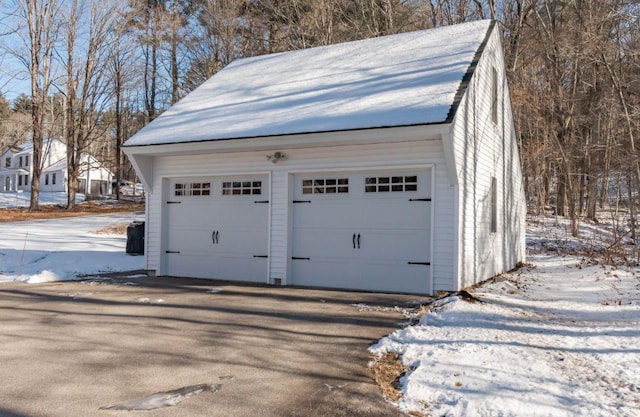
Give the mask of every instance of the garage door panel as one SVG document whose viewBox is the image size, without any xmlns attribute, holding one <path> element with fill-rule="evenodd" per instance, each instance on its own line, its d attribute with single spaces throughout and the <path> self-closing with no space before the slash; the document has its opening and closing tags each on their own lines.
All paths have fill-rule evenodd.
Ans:
<svg viewBox="0 0 640 417">
<path fill-rule="evenodd" d="M 307 261 L 293 260 L 292 280 L 295 284 L 328 287 L 401 292 L 429 292 L 431 239 L 431 170 L 401 170 L 393 172 L 382 170 L 367 172 L 306 174 L 297 176 L 294 181 L 294 198 L 311 203 L 293 204 L 293 235 L 292 240 L 294 256 L 309 257 Z M 327 194 L 327 182 L 336 180 L 349 185 L 343 194 Z"/>
<path fill-rule="evenodd" d="M 215 204 L 208 214 L 211 224 L 224 225 L 228 227 L 243 227 L 248 226 L 264 229 L 265 222 L 268 220 L 268 204 L 256 204 L 251 200 L 246 201 L 230 203 L 226 202 Z"/>
<path fill-rule="evenodd" d="M 351 233 L 343 229 L 329 228 L 318 228 L 306 227 L 303 229 L 294 229 L 292 244 L 292 250 L 293 256 L 310 257 L 315 260 L 318 256 L 329 259 L 348 258 L 353 257 L 354 247 L 354 237 L 355 232 Z"/>
<path fill-rule="evenodd" d="M 236 176 L 231 177 L 182 178 L 170 181 L 167 202 L 167 228 L 165 249 L 170 252 L 165 255 L 167 273 L 171 275 L 201 278 L 209 278 L 244 281 L 267 282 L 269 204 L 263 203 L 268 192 L 268 177 Z M 258 205 L 255 201 L 262 201 Z"/>
<path fill-rule="evenodd" d="M 360 268 L 359 264 L 350 260 L 338 260 L 330 258 L 323 258 L 319 257 L 314 260 L 292 260 L 292 273 L 295 278 L 294 285 L 334 288 L 354 288 L 353 283 L 358 281 L 360 273 Z"/>
<path fill-rule="evenodd" d="M 317 228 L 327 227 L 340 228 L 348 228 L 354 226 L 362 214 L 357 208 L 346 205 L 344 201 L 331 199 L 330 201 L 317 199 L 314 199 L 309 203 L 294 204 L 296 223 L 306 227 Z"/>
<path fill-rule="evenodd" d="M 365 227 L 371 227 L 395 229 L 430 229 L 430 211 L 431 203 L 427 202 L 410 202 L 408 198 L 404 198 L 395 201 L 387 199 L 368 199 L 362 202 L 362 206 L 367 208 L 359 210 L 359 224 Z"/>
<path fill-rule="evenodd" d="M 211 222 L 211 218 L 208 216 L 193 215 L 193 213 L 206 213 L 211 203 L 209 202 L 197 204 L 189 202 L 180 202 L 173 204 L 168 204 L 168 217 L 171 221 L 169 223 L 169 227 L 173 229 L 186 228 L 192 227 L 195 228 L 206 226 Z"/>
<path fill-rule="evenodd" d="M 255 254 L 266 255 L 268 242 L 267 235 L 260 229 L 231 229 L 223 228 L 218 231 L 216 238 L 217 243 L 214 245 L 214 251 L 224 253 L 234 253 L 254 255 Z"/>
<path fill-rule="evenodd" d="M 360 247 L 356 255 L 369 261 L 378 259 L 391 260 L 393 259 L 405 262 L 413 261 L 416 262 L 430 262 L 430 238 L 428 230 L 408 231 L 398 230 L 394 231 L 384 230 L 368 230 L 361 235 Z"/>
<path fill-rule="evenodd" d="M 197 252 L 203 252 L 210 253 L 213 249 L 211 233 L 200 228 L 188 227 L 190 228 L 173 228 L 168 231 L 171 236 L 171 240 L 167 248 L 169 250 L 179 251 L 184 253 Z"/>
<path fill-rule="evenodd" d="M 378 291 L 411 292 L 423 292 L 425 293 L 429 291 L 428 281 L 426 279 L 429 275 L 429 266 L 417 265 L 410 265 L 396 262 L 394 263 L 372 262 L 364 264 L 362 271 L 361 287 L 357 289 L 368 289 Z"/>
<path fill-rule="evenodd" d="M 241 256 L 231 254 L 227 255 L 218 255 L 215 270 L 215 274 L 214 278 L 218 279 L 227 280 L 255 282 L 264 282 L 265 278 L 264 274 L 267 267 L 267 259 Z"/>
<path fill-rule="evenodd" d="M 168 257 L 167 262 L 168 275 L 183 277 L 206 278 L 214 278 L 210 273 L 209 265 L 207 261 L 209 255 L 201 252 L 193 251 L 189 253 L 172 253 L 165 255 Z"/>
</svg>

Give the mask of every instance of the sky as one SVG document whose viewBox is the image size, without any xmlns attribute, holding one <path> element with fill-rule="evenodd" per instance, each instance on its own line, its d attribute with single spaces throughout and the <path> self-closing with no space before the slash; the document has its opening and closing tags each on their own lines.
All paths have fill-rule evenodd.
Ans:
<svg viewBox="0 0 640 417">
<path fill-rule="evenodd" d="M 15 10 L 15 0 L 2 0 L 0 3 L 0 91 L 6 99 L 12 100 L 22 93 L 28 94 L 30 91 L 30 85 L 27 68 L 15 57 L 16 52 L 24 55 L 24 52 L 19 52 L 23 47 L 23 41 L 15 31 L 17 20 L 9 15 Z"/>
</svg>

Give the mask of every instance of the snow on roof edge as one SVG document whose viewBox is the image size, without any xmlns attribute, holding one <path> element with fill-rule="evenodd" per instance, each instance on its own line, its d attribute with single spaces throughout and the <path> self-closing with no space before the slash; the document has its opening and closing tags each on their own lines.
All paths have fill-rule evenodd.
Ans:
<svg viewBox="0 0 640 417">
<path fill-rule="evenodd" d="M 448 123 L 452 123 L 461 101 L 468 87 L 480 59 L 483 54 L 490 37 L 497 24 L 497 20 L 492 20 L 487 31 L 484 39 L 480 45 L 461 82 L 456 93 L 455 97 L 445 121 Z"/>
<path fill-rule="evenodd" d="M 434 122 L 413 124 L 376 126 L 334 130 L 327 130 L 323 131 L 317 130 L 312 131 L 264 135 L 228 137 L 215 139 L 197 139 L 184 141 L 180 141 L 156 143 L 151 143 L 127 145 L 126 143 L 120 146 L 128 148 L 154 146 L 163 145 L 170 145 L 192 143 L 200 143 L 249 139 L 266 138 L 313 135 L 311 134 L 324 134 L 342 132 L 350 132 L 383 129 L 389 129 L 406 127 L 429 126 L 443 125 L 450 124 L 450 121 L 440 121 Z"/>
</svg>

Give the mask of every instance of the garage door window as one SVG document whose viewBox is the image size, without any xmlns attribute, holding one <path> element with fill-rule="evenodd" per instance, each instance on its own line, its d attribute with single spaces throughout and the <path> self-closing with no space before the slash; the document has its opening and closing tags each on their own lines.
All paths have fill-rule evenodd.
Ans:
<svg viewBox="0 0 640 417">
<path fill-rule="evenodd" d="M 396 192 L 417 191 L 417 176 L 413 175 L 414 176 L 390 176 L 366 177 L 365 182 L 365 192 L 369 193 L 384 192 Z"/>
<path fill-rule="evenodd" d="M 229 181 L 222 183 L 222 195 L 262 195 L 262 181 Z"/>
<path fill-rule="evenodd" d="M 321 179 L 304 179 L 302 182 L 302 194 L 324 194 L 349 193 L 349 182 L 348 178 L 323 178 Z"/>
<path fill-rule="evenodd" d="M 208 182 L 203 182 L 201 183 L 176 183 L 174 186 L 174 196 L 210 196 L 211 188 L 211 184 Z"/>
</svg>

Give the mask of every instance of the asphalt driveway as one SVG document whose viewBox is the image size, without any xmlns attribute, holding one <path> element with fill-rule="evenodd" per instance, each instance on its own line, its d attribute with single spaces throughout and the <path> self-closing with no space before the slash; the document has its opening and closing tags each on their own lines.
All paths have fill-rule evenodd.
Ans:
<svg viewBox="0 0 640 417">
<path fill-rule="evenodd" d="M 145 278 L 129 285 L 130 280 L 110 282 L 76 282 L 37 284 L 0 284 L 0 416 L 61 417 L 116 416 L 142 414 L 152 416 L 268 417 L 307 416 L 398 416 L 403 415 L 383 399 L 367 368 L 369 344 L 397 328 L 403 317 L 392 309 L 364 309 L 353 306 L 358 303 L 374 306 L 389 306 L 420 299 L 416 296 L 233 285 L 208 281 Z M 100 410 L 103 407 L 197 384 L 221 384 L 218 392 L 202 392 L 172 407 L 146 411 Z"/>
</svg>

